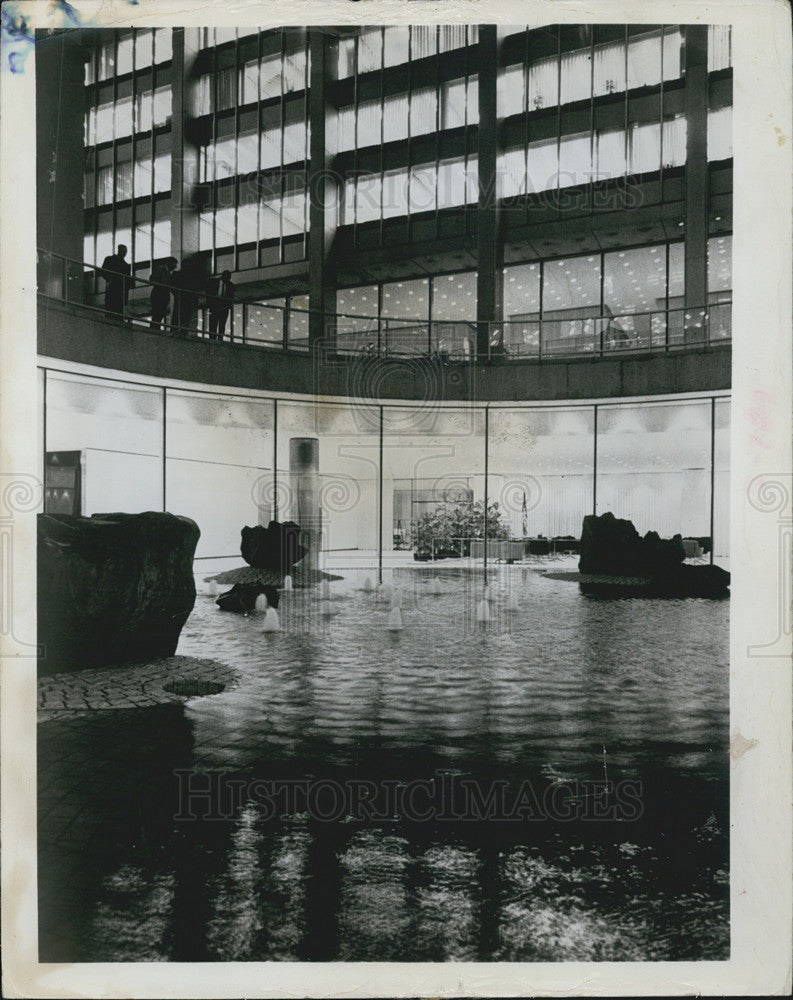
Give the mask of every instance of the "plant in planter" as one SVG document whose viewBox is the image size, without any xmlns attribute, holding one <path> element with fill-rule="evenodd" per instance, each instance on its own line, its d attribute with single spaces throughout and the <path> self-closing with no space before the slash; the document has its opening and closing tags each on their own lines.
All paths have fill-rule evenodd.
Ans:
<svg viewBox="0 0 793 1000">
<path fill-rule="evenodd" d="M 422 514 L 412 525 L 415 552 L 414 557 L 418 560 L 446 558 L 470 555 L 470 540 L 484 538 L 485 509 L 483 501 L 477 501 L 472 503 L 447 502 L 438 504 L 433 510 Z M 508 538 L 508 530 L 502 521 L 498 503 L 490 503 L 487 509 L 487 532 L 489 540 L 502 540 Z"/>
</svg>

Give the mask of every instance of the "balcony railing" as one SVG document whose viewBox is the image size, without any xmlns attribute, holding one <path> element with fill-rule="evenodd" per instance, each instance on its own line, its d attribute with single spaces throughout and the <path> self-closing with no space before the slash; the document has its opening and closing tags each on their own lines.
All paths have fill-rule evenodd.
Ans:
<svg viewBox="0 0 793 1000">
<path fill-rule="evenodd" d="M 500 321 L 488 323 L 372 317 L 339 313 L 323 317 L 322 325 L 329 339 L 335 338 L 335 353 L 379 357 L 431 357 L 447 363 L 470 361 L 476 357 L 478 331 L 484 326 L 488 342 L 486 360 L 542 360 L 584 356 L 598 357 L 702 347 L 731 341 L 731 300 L 725 299 L 696 309 L 679 307 L 636 313 Z M 38 293 L 102 315 L 111 321 L 146 328 L 161 335 L 211 339 L 206 290 L 195 288 L 188 292 L 132 276 L 128 278 L 129 292 L 121 314 L 105 311 L 103 269 L 46 251 L 38 250 Z M 310 311 L 253 301 L 237 301 L 232 304 L 223 338 L 228 342 L 279 350 L 308 351 Z M 189 319 L 175 326 L 173 311 L 156 330 L 151 321 L 151 293 L 156 288 L 167 288 L 173 303 L 178 296 L 193 296 Z"/>
</svg>

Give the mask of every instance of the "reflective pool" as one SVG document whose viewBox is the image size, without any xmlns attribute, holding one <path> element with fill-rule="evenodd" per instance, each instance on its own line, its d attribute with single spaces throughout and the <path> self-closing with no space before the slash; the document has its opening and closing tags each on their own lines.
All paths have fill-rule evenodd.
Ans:
<svg viewBox="0 0 793 1000">
<path fill-rule="evenodd" d="M 491 622 L 476 622 L 482 577 L 462 568 L 413 567 L 386 571 L 385 583 L 401 588 L 403 629 L 389 632 L 390 599 L 363 589 L 366 571 L 346 571 L 323 606 L 318 590 L 282 593 L 279 633 L 263 634 L 261 613 L 244 616 L 220 612 L 209 596 L 199 596 L 177 650 L 181 655 L 212 658 L 234 667 L 238 680 L 221 693 L 155 708 L 105 712 L 40 724 L 40 773 L 46 774 L 40 834 L 42 960 L 526 960 L 722 959 L 728 957 L 728 602 L 701 600 L 600 600 L 582 596 L 576 584 L 513 565 L 492 574 Z"/>
</svg>

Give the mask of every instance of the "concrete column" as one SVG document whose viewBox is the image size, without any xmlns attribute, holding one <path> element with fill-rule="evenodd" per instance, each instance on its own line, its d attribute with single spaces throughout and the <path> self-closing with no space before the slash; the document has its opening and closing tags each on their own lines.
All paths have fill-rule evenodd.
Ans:
<svg viewBox="0 0 793 1000">
<path fill-rule="evenodd" d="M 195 199 L 195 189 L 199 176 L 199 147 L 196 141 L 194 125 L 197 108 L 197 89 L 193 66 L 200 47 L 200 28 L 174 28 L 172 39 L 172 75 L 173 81 L 172 102 L 171 219 L 171 253 L 180 263 L 191 258 L 198 250 L 198 210 Z"/>
<path fill-rule="evenodd" d="M 478 268 L 477 277 L 477 353 L 481 359 L 487 356 L 489 335 L 488 322 L 501 318 L 501 291 L 496 178 L 498 147 L 497 95 L 498 53 L 497 26 L 493 25 L 479 25 L 479 87 L 478 166 L 479 188 L 477 249 Z"/>
<path fill-rule="evenodd" d="M 685 285 L 684 302 L 686 309 L 700 309 L 707 301 L 707 259 L 709 182 L 707 150 L 708 73 L 707 66 L 707 25 L 686 25 L 685 30 L 685 106 L 687 121 L 687 155 L 685 173 Z M 692 319 L 686 323 L 685 338 L 688 343 L 703 339 L 704 329 L 694 327 L 692 323 L 700 321 Z"/>
<path fill-rule="evenodd" d="M 43 249 L 79 262 L 83 260 L 84 206 L 83 200 L 85 85 L 85 53 L 81 43 L 82 31 L 62 30 L 50 35 L 38 35 L 35 56 L 35 74 L 37 98 L 36 139 L 37 205 L 36 209 L 37 245 Z M 68 296 L 71 301 L 82 301 L 82 268 L 79 264 L 65 272 L 57 259 L 39 268 L 39 279 L 51 294 L 64 294 L 64 281 L 69 283 Z"/>
<path fill-rule="evenodd" d="M 308 566 L 315 571 L 319 566 L 319 555 L 322 539 L 319 463 L 319 440 L 315 438 L 291 438 L 289 444 L 289 460 L 291 501 L 291 516 L 301 528 L 300 543 L 308 548 Z"/>
<path fill-rule="evenodd" d="M 309 343 L 314 348 L 323 340 L 327 349 L 335 347 L 336 288 L 331 252 L 336 226 L 337 184 L 330 171 L 331 157 L 328 152 L 327 131 L 327 85 L 329 81 L 332 49 L 335 42 L 322 28 L 309 28 L 309 46 L 311 63 L 310 78 L 309 115 L 311 125 L 310 158 L 308 181 L 310 231 L 308 240 L 309 252 Z"/>
</svg>

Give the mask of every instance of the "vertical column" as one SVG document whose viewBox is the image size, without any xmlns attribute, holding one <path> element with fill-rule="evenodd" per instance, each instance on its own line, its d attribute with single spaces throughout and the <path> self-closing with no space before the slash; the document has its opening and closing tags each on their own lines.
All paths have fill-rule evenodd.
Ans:
<svg viewBox="0 0 793 1000">
<path fill-rule="evenodd" d="M 319 458 L 319 440 L 315 438 L 291 438 L 289 443 L 290 485 L 293 502 L 293 515 L 301 529 L 300 542 L 308 548 L 307 563 L 310 569 L 317 570 L 319 566 L 319 553 L 321 545 L 321 524 Z"/>
<path fill-rule="evenodd" d="M 174 28 L 172 39 L 172 147 L 171 174 L 171 252 L 181 264 L 198 251 L 198 210 L 195 198 L 195 189 L 199 176 L 199 151 L 194 126 L 197 95 L 194 74 L 195 61 L 200 47 L 200 28 Z"/>
<path fill-rule="evenodd" d="M 501 256 L 499 242 L 496 179 L 498 147 L 497 97 L 498 57 L 497 26 L 493 24 L 479 26 L 479 78 L 478 91 L 479 113 L 478 138 L 478 169 L 479 189 L 477 243 L 477 354 L 482 359 L 488 356 L 489 334 L 488 323 L 501 317 L 501 285 L 500 276 Z"/>
<path fill-rule="evenodd" d="M 309 28 L 310 79 L 309 118 L 311 131 L 308 185 L 309 209 L 309 236 L 308 241 L 309 263 L 309 344 L 314 349 L 323 339 L 329 348 L 335 347 L 335 325 L 336 303 L 335 276 L 331 258 L 332 243 L 335 233 L 335 213 L 336 197 L 335 182 L 331 174 L 327 138 L 327 89 L 329 81 L 333 40 L 320 28 Z"/>
<path fill-rule="evenodd" d="M 707 138 L 708 86 L 707 51 L 707 25 L 686 25 L 685 30 L 685 105 L 687 124 L 687 140 L 685 182 L 685 282 L 684 303 L 687 310 L 698 310 L 707 303 L 708 179 Z M 685 325 L 685 341 L 698 341 L 704 339 L 704 327 L 698 329 L 692 325 L 699 320 L 693 320 Z"/>
<path fill-rule="evenodd" d="M 35 69 L 37 99 L 36 130 L 37 203 L 36 207 L 37 245 L 45 250 L 78 261 L 83 259 L 84 210 L 83 197 L 85 82 L 85 53 L 81 44 L 81 36 L 88 33 L 67 30 L 37 38 Z M 65 275 L 60 261 L 54 260 L 47 278 L 47 290 L 67 295 L 67 287 L 61 287 Z M 68 297 L 73 301 L 79 297 L 82 281 L 82 268 L 78 266 L 75 280 L 70 281 Z"/>
</svg>

